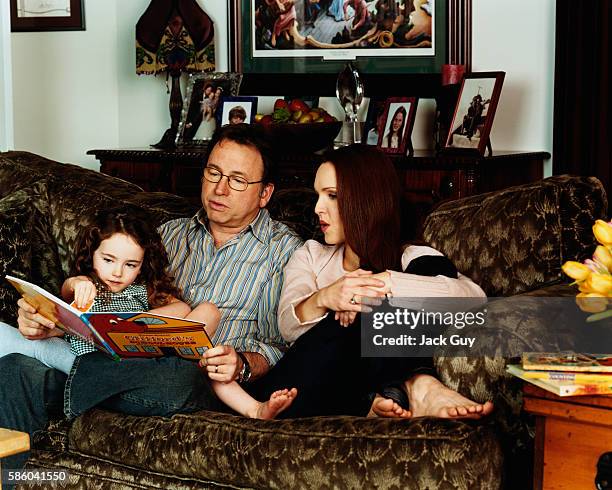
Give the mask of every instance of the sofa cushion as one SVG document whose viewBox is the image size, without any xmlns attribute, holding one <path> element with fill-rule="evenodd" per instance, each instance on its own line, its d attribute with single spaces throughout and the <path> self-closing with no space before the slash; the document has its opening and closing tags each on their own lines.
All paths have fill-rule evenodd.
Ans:
<svg viewBox="0 0 612 490">
<path fill-rule="evenodd" d="M 52 234 L 56 244 L 64 274 L 69 274 L 78 235 L 81 229 L 90 225 L 92 219 L 96 212 L 102 209 L 114 207 L 133 207 L 144 210 L 150 214 L 151 218 L 156 225 L 160 224 L 171 219 L 193 215 L 197 208 L 181 197 L 163 193 L 127 192 L 124 188 L 117 192 L 117 185 L 123 181 L 107 176 L 107 180 L 98 182 L 97 187 L 88 187 L 75 183 L 55 179 L 49 180 L 49 212 Z"/>
<path fill-rule="evenodd" d="M 285 224 L 295 231 L 303 240 L 313 239 L 322 241 L 323 235 L 320 228 L 319 220 L 314 210 L 318 197 L 315 191 L 311 188 L 302 187 L 298 188 L 275 190 L 268 206 L 268 209 L 272 218 Z"/>
<path fill-rule="evenodd" d="M 27 192 L 19 191 L 0 200 L 0 321 L 15 325 L 16 313 L 16 303 L 20 296 L 15 288 L 4 279 L 7 274 L 29 280 L 31 268 L 31 252 L 33 216 L 29 209 Z"/>
<path fill-rule="evenodd" d="M 123 190 L 126 194 L 142 191 L 140 187 L 134 184 L 83 168 L 77 165 L 60 163 L 29 152 L 15 151 L 0 154 L 0 198 L 17 190 L 28 187 L 38 180 L 53 178 L 68 182 L 78 183 L 84 187 L 95 188 L 110 181 L 115 181 L 116 192 Z"/>
<path fill-rule="evenodd" d="M 59 259 L 54 241 L 51 234 L 48 216 L 47 185 L 45 181 L 41 180 L 11 194 L 0 200 L 7 214 L 0 211 L 3 229 L 0 239 L 5 245 L 11 240 L 18 240 L 27 241 L 23 246 L 23 251 L 8 258 L 15 264 L 13 271 L 17 275 L 21 274 L 24 278 L 41 286 L 54 294 L 59 294 L 63 278 L 59 265 Z M 2 311 L 9 311 L 9 318 L 14 318 L 15 302 L 10 300 L 17 297 L 11 285 L 7 285 L 11 290 L 7 298 L 9 309 L 2 308 Z M 3 245 L 0 255 L 5 261 L 7 251 Z M 8 231 L 12 226 L 16 227 L 15 232 Z M 14 246 L 10 246 L 11 253 Z M 11 274 L 10 270 L 5 272 Z"/>
<path fill-rule="evenodd" d="M 562 279 L 561 266 L 565 260 L 580 258 L 592 253 L 595 247 L 594 237 L 588 231 L 596 219 L 603 217 L 607 204 L 603 187 L 596 178 L 563 176 L 557 176 L 534 183 L 445 203 L 440 206 L 428 216 L 425 222 L 424 238 L 434 247 L 446 254 L 454 262 L 458 269 L 479 284 L 489 296 L 506 296 L 521 293 L 548 285 Z"/>
<path fill-rule="evenodd" d="M 212 412 L 202 412 L 192 415 L 177 415 L 171 418 L 126 416 L 94 409 L 75 420 L 69 434 L 70 451 L 114 464 L 99 464 L 95 467 L 106 477 L 123 473 L 133 475 L 136 467 L 154 474 L 166 474 L 236 487 L 263 488 L 461 488 L 498 488 L 501 465 L 501 452 L 493 431 L 487 424 L 428 418 L 408 420 L 374 419 L 351 417 L 326 417 L 265 421 Z M 138 437 L 124 437 L 135 433 Z"/>
</svg>

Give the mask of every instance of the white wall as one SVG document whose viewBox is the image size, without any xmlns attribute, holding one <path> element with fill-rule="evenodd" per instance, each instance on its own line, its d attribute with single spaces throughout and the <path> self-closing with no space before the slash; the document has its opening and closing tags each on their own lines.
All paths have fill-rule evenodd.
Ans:
<svg viewBox="0 0 612 490">
<path fill-rule="evenodd" d="M 99 164 L 94 157 L 85 155 L 87 150 L 97 148 L 140 147 L 157 142 L 170 123 L 168 107 L 169 98 L 165 86 L 165 76 L 140 76 L 135 75 L 135 24 L 148 5 L 150 0 L 85 0 L 86 31 L 43 32 L 12 33 L 15 148 L 34 152 L 56 160 L 75 163 L 98 170 Z M 225 0 L 206 2 L 206 10 L 216 23 L 216 47 L 219 69 L 227 71 L 227 12 Z"/>
<path fill-rule="evenodd" d="M 33 33 L 12 33 L 15 121 L 15 147 L 36 152 L 57 160 L 77 163 L 97 169 L 99 164 L 84 152 L 94 148 L 145 147 L 158 141 L 170 122 L 164 76 L 136 76 L 134 27 L 150 0 L 85 0 L 86 31 Z M 552 150 L 553 75 L 554 71 L 554 0 L 473 0 L 473 71 L 505 70 L 506 77 L 491 136 L 494 150 Z M 227 0 L 198 0 L 215 23 L 217 66 L 219 71 L 227 70 Z M 413 136 L 414 147 L 419 149 L 431 147 L 432 101 L 422 100 L 419 105 Z M 339 105 L 333 96 L 322 104 L 342 115 Z"/>
<path fill-rule="evenodd" d="M 56 160 L 70 162 L 97 169 L 98 165 L 94 158 L 85 155 L 86 150 L 96 147 L 112 147 L 118 144 L 118 127 L 116 37 L 116 3 L 94 0 L 85 0 L 86 31 L 73 31 L 12 33 L 15 147 L 41 154 Z"/>
<path fill-rule="evenodd" d="M 493 150 L 544 150 L 552 153 L 555 14 L 555 0 L 473 0 L 473 71 L 484 71 L 501 70 L 506 72 L 505 79 L 491 134 Z M 545 163 L 545 176 L 551 175 L 551 161 Z"/>
<path fill-rule="evenodd" d="M 13 106 L 12 89 L 11 50 L 10 21 L 10 11 L 8 2 L 0 2 L 0 151 L 5 151 L 12 148 L 14 143 L 13 130 Z"/>
</svg>

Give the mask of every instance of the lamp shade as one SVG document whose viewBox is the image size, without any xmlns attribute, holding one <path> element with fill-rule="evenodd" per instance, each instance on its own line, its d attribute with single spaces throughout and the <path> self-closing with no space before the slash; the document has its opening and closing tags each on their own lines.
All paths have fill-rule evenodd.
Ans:
<svg viewBox="0 0 612 490">
<path fill-rule="evenodd" d="M 183 72 L 191 72 L 214 71 L 215 67 L 214 36 L 214 28 L 212 20 L 202 9 L 195 0 L 151 0 L 150 4 L 136 24 L 136 74 L 156 74 L 162 72 L 167 72 L 173 76 L 178 76 Z"/>
</svg>

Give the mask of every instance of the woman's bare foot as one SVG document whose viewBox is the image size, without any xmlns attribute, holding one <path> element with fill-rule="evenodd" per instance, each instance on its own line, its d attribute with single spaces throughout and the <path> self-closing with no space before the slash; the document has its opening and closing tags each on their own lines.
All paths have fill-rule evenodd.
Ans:
<svg viewBox="0 0 612 490">
<path fill-rule="evenodd" d="M 255 416 L 252 418 L 267 420 L 275 418 L 280 413 L 289 407 L 297 395 L 297 388 L 292 388 L 291 390 L 287 389 L 279 390 L 272 393 L 269 400 L 265 402 L 259 402 Z"/>
<path fill-rule="evenodd" d="M 382 396 L 377 394 L 372 404 L 368 417 L 372 417 L 401 418 L 410 418 L 412 415 L 410 411 L 406 410 L 390 398 L 385 398 Z"/>
<path fill-rule="evenodd" d="M 404 383 L 406 388 L 413 417 L 430 416 L 445 418 L 462 418 L 477 419 L 490 414 L 493 410 L 493 405 L 489 400 L 483 404 L 475 402 L 446 387 L 438 380 L 432 376 L 420 374 L 414 376 Z"/>
</svg>

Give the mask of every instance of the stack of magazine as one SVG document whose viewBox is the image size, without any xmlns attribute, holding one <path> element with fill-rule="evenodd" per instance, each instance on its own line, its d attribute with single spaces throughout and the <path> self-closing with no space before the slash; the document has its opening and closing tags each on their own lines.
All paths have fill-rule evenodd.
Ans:
<svg viewBox="0 0 612 490">
<path fill-rule="evenodd" d="M 592 395 L 601 395 L 612 394 L 612 354 L 591 354 L 568 352 L 559 352 L 555 353 L 523 353 L 521 365 L 507 365 L 508 372 L 526 381 L 546 390 L 561 396 Z"/>
</svg>

